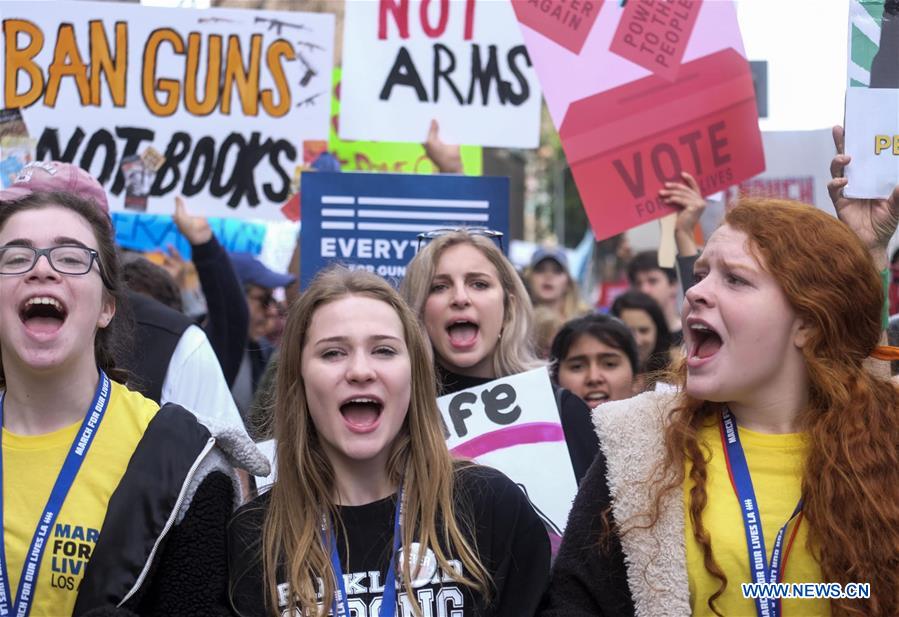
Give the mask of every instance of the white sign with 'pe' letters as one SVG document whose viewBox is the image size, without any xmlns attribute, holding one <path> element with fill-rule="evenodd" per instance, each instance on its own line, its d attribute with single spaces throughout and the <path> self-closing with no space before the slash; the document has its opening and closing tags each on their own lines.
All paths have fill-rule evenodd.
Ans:
<svg viewBox="0 0 899 617">
<path fill-rule="evenodd" d="M 512 479 L 527 495 L 551 534 L 562 534 L 577 487 L 553 391 L 546 368 L 540 368 L 492 381 L 483 385 L 440 397 L 438 401 L 448 433 L 447 445 L 454 454 L 500 470 Z"/>
</svg>

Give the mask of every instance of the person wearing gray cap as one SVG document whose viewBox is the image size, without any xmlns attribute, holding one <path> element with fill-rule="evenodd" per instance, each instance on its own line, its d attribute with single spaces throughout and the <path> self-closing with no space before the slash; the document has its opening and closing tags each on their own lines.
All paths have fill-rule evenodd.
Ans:
<svg viewBox="0 0 899 617">
<path fill-rule="evenodd" d="M 544 306 L 558 313 L 563 322 L 588 312 L 588 308 L 581 299 L 577 285 L 570 273 L 567 256 L 564 247 L 539 247 L 534 252 L 524 277 L 534 308 Z"/>
</svg>

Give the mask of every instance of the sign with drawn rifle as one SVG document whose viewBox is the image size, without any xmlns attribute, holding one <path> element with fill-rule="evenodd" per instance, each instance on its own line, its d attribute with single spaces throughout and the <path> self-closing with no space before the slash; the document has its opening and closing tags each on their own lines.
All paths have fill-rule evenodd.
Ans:
<svg viewBox="0 0 899 617">
<path fill-rule="evenodd" d="M 20 109 L 30 137 L 36 141 L 36 157 L 74 162 L 92 173 L 107 188 L 111 208 L 162 214 L 174 211 L 174 195 L 189 197 L 196 215 L 282 220 L 280 206 L 290 197 L 296 167 L 302 164 L 302 141 L 328 138 L 334 30 L 333 14 L 229 9 L 166 9 L 129 4 L 78 2 L 42 2 L 31 0 L 0 2 L 3 43 L 0 47 L 2 109 Z"/>
</svg>

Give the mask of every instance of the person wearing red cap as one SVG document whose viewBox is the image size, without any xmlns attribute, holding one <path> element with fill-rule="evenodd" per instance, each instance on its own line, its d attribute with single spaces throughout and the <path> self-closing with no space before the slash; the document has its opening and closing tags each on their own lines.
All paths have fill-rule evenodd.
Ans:
<svg viewBox="0 0 899 617">
<path fill-rule="evenodd" d="M 131 375 L 129 386 L 161 405 L 171 402 L 181 405 L 198 415 L 226 425 L 239 426 L 243 424 L 230 393 L 215 352 L 204 332 L 187 317 L 147 297 L 128 291 L 126 295 L 127 305 L 134 322 L 136 346 L 120 350 L 120 362 Z M 51 161 L 30 163 L 21 169 L 10 188 L 0 191 L 0 203 L 12 201 L 36 192 L 58 192 L 74 194 L 93 203 L 111 226 L 107 196 L 103 186 L 86 171 L 71 163 Z"/>
</svg>

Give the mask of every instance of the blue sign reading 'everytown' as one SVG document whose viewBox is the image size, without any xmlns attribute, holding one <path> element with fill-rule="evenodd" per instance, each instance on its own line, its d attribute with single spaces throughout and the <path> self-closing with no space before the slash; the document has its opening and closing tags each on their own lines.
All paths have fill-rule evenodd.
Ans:
<svg viewBox="0 0 899 617">
<path fill-rule="evenodd" d="M 406 266 L 418 250 L 418 234 L 439 229 L 466 227 L 486 227 L 508 235 L 509 183 L 506 177 L 473 177 L 450 175 L 433 175 L 311 172 L 302 174 L 301 286 L 305 288 L 318 271 L 331 264 L 340 263 L 352 269 L 365 269 L 380 275 L 397 284 L 404 277 Z"/>
</svg>

